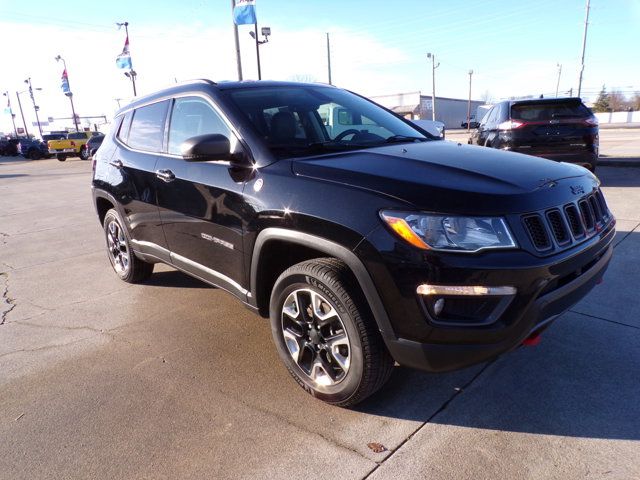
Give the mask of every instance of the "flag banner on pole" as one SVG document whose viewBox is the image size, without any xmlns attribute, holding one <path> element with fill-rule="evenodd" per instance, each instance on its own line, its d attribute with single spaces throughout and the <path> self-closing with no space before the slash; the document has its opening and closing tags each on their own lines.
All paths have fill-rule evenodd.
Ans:
<svg viewBox="0 0 640 480">
<path fill-rule="evenodd" d="M 64 69 L 62 74 L 61 81 L 61 88 L 64 94 L 68 96 L 71 94 L 68 79 L 68 77 L 66 69 Z"/>
<path fill-rule="evenodd" d="M 129 40 L 127 35 L 125 42 L 123 50 L 121 54 L 117 56 L 116 60 L 116 64 L 118 68 L 125 69 L 132 69 L 132 65 L 131 58 L 129 50 Z"/>
<path fill-rule="evenodd" d="M 234 23 L 237 25 L 242 25 L 253 24 L 257 23 L 255 7 L 255 0 L 235 0 L 235 6 L 233 10 Z"/>
</svg>

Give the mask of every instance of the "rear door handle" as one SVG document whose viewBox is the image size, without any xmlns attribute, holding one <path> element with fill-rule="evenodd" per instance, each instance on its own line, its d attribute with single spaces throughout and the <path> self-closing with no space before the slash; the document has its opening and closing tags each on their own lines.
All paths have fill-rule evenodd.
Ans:
<svg viewBox="0 0 640 480">
<path fill-rule="evenodd" d="M 119 169 L 122 169 L 124 165 L 122 161 L 118 159 L 117 159 L 110 162 L 109 163 L 110 165 L 115 167 Z"/>
<path fill-rule="evenodd" d="M 167 169 L 163 170 L 157 170 L 156 173 L 156 177 L 162 180 L 167 183 L 172 182 L 176 178 L 174 173 L 170 170 Z"/>
</svg>

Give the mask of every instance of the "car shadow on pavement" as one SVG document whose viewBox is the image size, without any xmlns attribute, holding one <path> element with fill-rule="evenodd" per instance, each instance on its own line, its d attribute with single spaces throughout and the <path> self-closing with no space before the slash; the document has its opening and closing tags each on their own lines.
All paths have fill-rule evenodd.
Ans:
<svg viewBox="0 0 640 480">
<path fill-rule="evenodd" d="M 636 187 L 640 186 L 640 177 L 637 173 L 639 169 L 638 167 L 607 166 L 604 162 L 596 169 L 596 175 L 600 180 L 603 187 Z M 640 166 L 640 158 L 636 160 Z M 614 158 L 610 158 L 611 161 L 618 160 Z"/>
<path fill-rule="evenodd" d="M 0 174 L 0 179 L 13 178 L 19 177 L 23 177 L 30 176 L 27 174 L 4 174 L 6 175 Z"/>
<path fill-rule="evenodd" d="M 149 279 L 143 281 L 144 285 L 160 287 L 181 288 L 215 289 L 217 288 L 177 270 L 172 270 L 170 271 L 166 271 L 154 272 Z"/>
<path fill-rule="evenodd" d="M 640 330 L 575 313 L 566 313 L 543 336 L 542 343 L 536 347 L 522 347 L 480 367 L 447 374 L 429 374 L 397 367 L 390 382 L 376 395 L 356 407 L 360 412 L 394 418 L 479 429 L 589 438 L 640 440 L 640 355 L 637 350 Z M 426 408 L 430 392 L 443 388 L 443 384 L 451 388 L 451 396 L 435 411 Z"/>
</svg>

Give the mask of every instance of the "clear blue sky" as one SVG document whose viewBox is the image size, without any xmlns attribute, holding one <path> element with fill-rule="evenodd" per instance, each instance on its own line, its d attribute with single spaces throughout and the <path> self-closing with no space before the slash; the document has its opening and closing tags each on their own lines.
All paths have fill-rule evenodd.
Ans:
<svg viewBox="0 0 640 480">
<path fill-rule="evenodd" d="M 474 70 L 474 97 L 478 98 L 487 90 L 494 99 L 515 95 L 549 93 L 555 90 L 558 62 L 563 65 L 560 91 L 576 88 L 585 12 L 585 0 L 539 0 L 535 1 L 489 0 L 403 0 L 321 0 L 257 0 L 258 22 L 273 29 L 272 42 L 262 48 L 264 77 L 277 79 L 292 78 L 291 68 L 284 73 L 286 63 L 301 65 L 299 74 L 325 82 L 326 62 L 322 33 L 331 31 L 334 60 L 334 83 L 369 95 L 420 90 L 428 94 L 431 89 L 430 67 L 425 52 L 434 52 L 439 63 L 436 80 L 439 95 L 466 98 L 469 68 Z M 164 75 L 172 80 L 196 64 L 204 64 L 216 54 L 226 65 L 215 65 L 201 74 L 215 79 L 230 78 L 234 71 L 233 58 L 215 51 L 217 47 L 231 50 L 231 0 L 133 1 L 113 0 L 108 2 L 29 0 L 0 0 L 0 26 L 29 27 L 29 42 L 7 36 L 0 27 L 0 40 L 9 57 L 15 52 L 17 65 L 26 55 L 34 63 L 51 63 L 49 46 L 72 56 L 76 41 L 88 49 L 94 41 L 92 36 L 103 35 L 95 43 L 114 40 L 103 60 L 98 52 L 91 62 L 113 70 L 114 57 L 122 47 L 113 22 L 126 20 L 131 23 L 132 54 L 144 88 L 144 74 L 151 72 L 144 59 L 152 53 L 148 47 L 142 48 L 142 40 L 171 39 L 171 46 L 192 40 L 201 31 L 220 32 L 196 51 L 190 43 L 179 53 L 181 64 L 175 57 L 153 62 L 155 78 Z M 640 0 L 592 0 L 583 93 L 592 97 L 604 84 L 628 92 L 640 89 Z M 247 31 L 242 30 L 243 62 L 251 78 L 255 62 Z M 77 41 L 51 34 L 46 38 L 34 38 L 33 31 L 58 28 L 77 33 Z M 15 80 L 4 71 L 0 76 L 0 90 L 14 89 Z M 77 59 L 73 59 L 76 89 L 81 89 Z M 301 66 L 315 59 L 317 69 Z M 3 65 L 14 65 L 10 57 Z"/>
</svg>

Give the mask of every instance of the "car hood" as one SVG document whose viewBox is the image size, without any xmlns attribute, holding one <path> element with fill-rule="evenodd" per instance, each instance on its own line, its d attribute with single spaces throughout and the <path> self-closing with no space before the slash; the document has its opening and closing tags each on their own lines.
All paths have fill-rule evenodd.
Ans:
<svg viewBox="0 0 640 480">
<path fill-rule="evenodd" d="M 595 177 L 582 167 L 494 149 L 458 144 L 446 141 L 430 141 L 430 142 L 384 146 L 370 149 L 293 160 L 292 168 L 295 174 L 342 184 L 375 192 L 426 210 L 454 213 L 460 212 L 487 213 L 512 213 L 541 209 L 570 201 L 574 191 L 590 191 L 598 185 Z"/>
</svg>

